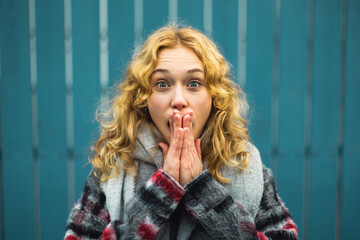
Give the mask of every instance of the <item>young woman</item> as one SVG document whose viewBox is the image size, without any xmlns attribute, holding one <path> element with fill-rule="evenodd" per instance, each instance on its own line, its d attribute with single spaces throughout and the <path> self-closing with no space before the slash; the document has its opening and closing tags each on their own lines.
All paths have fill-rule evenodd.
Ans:
<svg viewBox="0 0 360 240">
<path fill-rule="evenodd" d="M 297 229 L 288 211 L 278 196 L 270 170 L 262 165 L 258 150 L 250 143 L 245 120 L 247 105 L 243 92 L 230 78 L 228 64 L 212 41 L 198 31 L 188 27 L 166 26 L 153 33 L 134 56 L 107 112 L 100 114 L 101 134 L 94 148 L 94 154 L 91 160 L 93 169 L 86 182 L 82 196 L 73 208 L 69 216 L 65 239 L 247 239 L 297 239 Z"/>
</svg>

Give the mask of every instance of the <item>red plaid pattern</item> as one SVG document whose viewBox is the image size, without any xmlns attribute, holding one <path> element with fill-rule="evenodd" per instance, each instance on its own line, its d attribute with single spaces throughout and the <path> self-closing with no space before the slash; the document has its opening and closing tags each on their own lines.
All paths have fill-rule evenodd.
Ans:
<svg viewBox="0 0 360 240">
<path fill-rule="evenodd" d="M 88 178 L 81 198 L 72 209 L 68 222 L 65 238 L 66 240 L 99 239 L 113 240 L 118 239 L 154 239 L 169 218 L 180 202 L 184 198 L 184 207 L 202 227 L 207 234 L 213 238 L 219 236 L 223 239 L 234 239 L 236 235 L 244 239 L 257 239 L 261 240 L 274 239 L 298 239 L 296 226 L 284 204 L 277 194 L 270 170 L 264 168 L 264 194 L 254 221 L 239 203 L 235 202 L 230 196 L 222 196 L 220 191 L 216 191 L 219 184 L 207 173 L 202 174 L 185 190 L 181 186 L 162 170 L 158 170 L 140 190 L 138 194 L 127 207 L 129 212 L 135 216 L 129 216 L 129 220 L 123 223 L 119 221 L 111 221 L 110 216 L 106 208 L 106 197 L 99 184 L 99 180 L 92 173 Z M 215 206 L 208 205 L 207 201 L 201 202 L 205 197 L 206 192 L 209 197 L 216 196 L 219 200 Z M 238 219 L 238 227 L 228 223 L 226 219 Z M 215 212 L 214 217 L 202 211 Z M 221 226 L 220 231 L 215 226 Z"/>
</svg>

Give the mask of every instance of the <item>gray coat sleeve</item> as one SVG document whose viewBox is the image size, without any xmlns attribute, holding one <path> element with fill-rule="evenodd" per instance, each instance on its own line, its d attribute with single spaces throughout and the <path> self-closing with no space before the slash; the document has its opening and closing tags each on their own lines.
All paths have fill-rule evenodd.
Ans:
<svg viewBox="0 0 360 240">
<path fill-rule="evenodd" d="M 272 176 L 268 174 L 268 169 L 264 169 L 264 191 L 262 200 L 256 218 L 256 225 L 254 219 L 242 208 L 241 204 L 234 201 L 231 195 L 227 194 L 225 188 L 219 183 L 206 171 L 205 171 L 197 178 L 186 187 L 186 193 L 184 197 L 185 208 L 192 217 L 196 221 L 201 225 L 203 231 L 208 235 L 210 239 L 297 239 L 297 229 L 286 209 L 278 199 Z"/>
<path fill-rule="evenodd" d="M 184 189 L 174 180 L 162 170 L 160 168 L 146 183 L 137 193 L 127 207 L 128 220 L 124 222 L 116 221 L 118 220 L 111 221 L 110 216 L 106 208 L 106 197 L 99 183 L 99 179 L 92 174 L 89 177 L 85 185 L 81 199 L 75 205 L 71 211 L 66 229 L 65 238 L 70 240 L 79 239 L 153 239 L 173 213 L 177 207 L 184 193 Z"/>
</svg>

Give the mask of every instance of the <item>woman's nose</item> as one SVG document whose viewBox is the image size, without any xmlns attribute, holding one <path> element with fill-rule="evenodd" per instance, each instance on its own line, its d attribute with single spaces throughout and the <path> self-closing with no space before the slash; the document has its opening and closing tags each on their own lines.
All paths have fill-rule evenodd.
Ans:
<svg viewBox="0 0 360 240">
<path fill-rule="evenodd" d="M 180 110 L 187 107 L 188 105 L 186 97 L 184 93 L 184 91 L 181 87 L 177 87 L 174 89 L 173 96 L 171 103 L 171 107 L 174 109 Z"/>
</svg>

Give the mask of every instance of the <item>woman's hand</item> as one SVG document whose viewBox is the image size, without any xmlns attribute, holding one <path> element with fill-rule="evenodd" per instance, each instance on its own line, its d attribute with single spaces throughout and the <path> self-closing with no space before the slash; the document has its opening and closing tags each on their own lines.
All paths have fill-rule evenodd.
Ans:
<svg viewBox="0 0 360 240">
<path fill-rule="evenodd" d="M 192 113 L 189 115 L 185 115 L 183 118 L 183 126 L 184 134 L 181 154 L 180 159 L 181 159 L 180 164 L 180 183 L 183 187 L 186 185 L 199 175 L 203 171 L 203 166 L 201 158 L 201 139 L 197 139 L 194 142 L 194 138 L 192 130 Z"/>
<path fill-rule="evenodd" d="M 178 182 L 180 182 L 180 159 L 183 142 L 184 131 L 181 126 L 182 126 L 182 118 L 180 114 L 171 113 L 169 117 L 169 122 L 171 135 L 170 140 L 170 148 L 166 143 L 160 142 L 159 145 L 163 152 L 164 157 L 163 170 L 169 174 Z"/>
<path fill-rule="evenodd" d="M 201 157 L 201 146 L 200 148 L 201 139 L 194 140 L 192 129 L 192 121 L 193 113 L 191 112 L 183 117 L 182 118 L 178 111 L 175 111 L 169 115 L 170 132 L 171 130 L 170 146 L 162 142 L 159 145 L 163 152 L 164 156 L 164 163 L 163 167 L 164 171 L 171 175 L 171 176 L 183 186 L 185 186 L 195 178 L 202 172 L 203 168 Z"/>
</svg>

